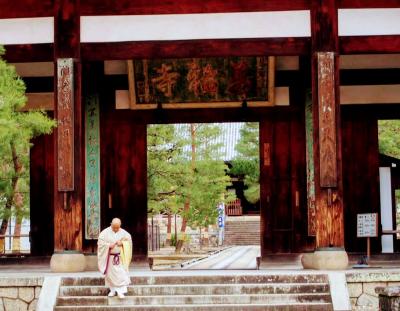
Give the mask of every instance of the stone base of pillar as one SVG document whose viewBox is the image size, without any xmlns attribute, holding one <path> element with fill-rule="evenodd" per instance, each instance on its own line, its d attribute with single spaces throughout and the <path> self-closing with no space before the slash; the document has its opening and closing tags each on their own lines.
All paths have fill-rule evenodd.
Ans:
<svg viewBox="0 0 400 311">
<path fill-rule="evenodd" d="M 98 271 L 98 263 L 97 254 L 85 254 L 85 271 Z"/>
<path fill-rule="evenodd" d="M 301 262 L 304 269 L 327 270 L 343 270 L 347 269 L 349 261 L 347 253 L 343 248 L 319 248 L 313 253 L 307 253 L 302 255 Z"/>
<path fill-rule="evenodd" d="M 62 252 L 57 252 L 52 255 L 50 262 L 50 267 L 52 272 L 82 272 L 85 270 L 86 262 L 85 257 L 82 253 L 75 251 L 66 251 Z"/>
</svg>

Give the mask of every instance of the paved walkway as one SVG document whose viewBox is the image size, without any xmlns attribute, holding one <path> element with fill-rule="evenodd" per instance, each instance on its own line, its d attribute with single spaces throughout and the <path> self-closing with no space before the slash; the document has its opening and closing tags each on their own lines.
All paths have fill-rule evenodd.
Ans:
<svg viewBox="0 0 400 311">
<path fill-rule="evenodd" d="M 187 266 L 183 269 L 200 270 L 239 270 L 256 269 L 256 257 L 260 256 L 260 246 L 234 246 L 223 251 L 217 254 L 211 256 L 207 258 L 194 263 Z"/>
</svg>

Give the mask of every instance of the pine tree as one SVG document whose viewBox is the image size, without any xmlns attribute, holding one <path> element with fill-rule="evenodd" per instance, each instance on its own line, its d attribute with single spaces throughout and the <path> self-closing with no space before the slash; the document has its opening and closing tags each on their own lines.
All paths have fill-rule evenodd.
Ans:
<svg viewBox="0 0 400 311">
<path fill-rule="evenodd" d="M 220 156 L 219 151 L 221 146 L 216 142 L 216 138 L 221 134 L 221 127 L 217 125 L 203 124 L 191 124 L 186 126 L 190 136 L 190 149 L 188 152 L 188 158 L 190 161 L 191 176 L 185 186 L 182 199 L 184 207 L 182 214 L 182 223 L 181 232 L 176 247 L 176 252 L 180 252 L 183 244 L 187 225 L 193 228 L 204 228 L 208 229 L 208 226 L 216 223 L 218 215 L 217 207 L 218 203 L 232 199 L 227 197 L 228 193 L 226 188 L 231 184 L 230 178 L 227 174 L 227 167 L 223 160 Z"/>
<path fill-rule="evenodd" d="M 206 228 L 210 225 L 216 223 L 217 217 L 217 204 L 224 201 L 227 192 L 226 188 L 230 183 L 230 178 L 226 175 L 227 167 L 219 154 L 220 145 L 214 141 L 221 133 L 221 129 L 219 125 L 196 124 L 179 125 L 153 125 L 148 128 L 148 188 L 149 214 L 155 214 L 160 213 L 169 215 L 178 214 L 182 217 L 182 223 L 175 251 L 180 252 L 184 242 L 187 226 L 194 228 Z M 168 232 L 172 231 L 167 227 Z"/>
<path fill-rule="evenodd" d="M 240 132 L 240 138 L 235 148 L 239 155 L 232 161 L 232 166 L 230 170 L 230 174 L 236 175 L 243 178 L 245 185 L 247 188 L 244 192 L 246 199 L 251 203 L 256 204 L 260 199 L 259 167 L 259 123 L 245 123 Z"/>
<path fill-rule="evenodd" d="M 29 213 L 29 150 L 31 146 L 31 139 L 42 134 L 50 134 L 56 123 L 48 117 L 43 111 L 33 111 L 23 112 L 22 108 L 26 105 L 25 84 L 18 76 L 14 67 L 1 58 L 4 53 L 4 48 L 0 47 L 0 164 L 0 216 L 2 220 L 0 230 L 0 235 L 5 235 L 10 218 L 15 215 L 16 221 L 16 230 L 14 233 L 18 235 L 21 227 L 22 219 L 28 217 Z M 0 239 L 0 251 L 4 250 L 4 239 Z M 16 239 L 13 244 L 18 244 L 20 239 Z"/>
<path fill-rule="evenodd" d="M 174 125 L 149 125 L 147 132 L 148 147 L 147 151 L 148 175 L 148 201 L 149 215 L 162 214 L 168 215 L 167 235 L 167 243 L 171 243 L 171 215 L 178 213 L 178 206 L 179 198 L 182 194 L 182 189 L 190 172 L 188 168 L 184 163 L 183 154 L 183 147 L 187 142 Z"/>
</svg>

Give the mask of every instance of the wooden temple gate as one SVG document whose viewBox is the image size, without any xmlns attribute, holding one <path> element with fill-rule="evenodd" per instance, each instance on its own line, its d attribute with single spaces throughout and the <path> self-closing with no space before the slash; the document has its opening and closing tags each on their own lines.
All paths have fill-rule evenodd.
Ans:
<svg viewBox="0 0 400 311">
<path fill-rule="evenodd" d="M 379 211 L 378 168 L 377 119 L 396 115 L 394 105 L 370 106 L 363 115 L 358 114 L 360 107 L 340 107 L 339 55 L 370 53 L 400 53 L 400 35 L 338 35 L 338 9 L 374 8 L 378 3 L 381 8 L 400 8 L 398 1 L 357 1 L 353 0 L 239 1 L 209 0 L 200 2 L 188 0 L 178 6 L 160 1 L 113 1 L 71 0 L 20 1 L 16 4 L 5 0 L 0 0 L 0 19 L 26 17 L 53 17 L 54 43 L 11 43 L 6 45 L 6 59 L 12 63 L 54 61 L 54 80 L 39 86 L 28 81 L 28 87 L 40 91 L 46 84 L 54 88 L 54 114 L 60 124 L 53 135 L 36 138 L 31 154 L 31 199 L 32 255 L 45 255 L 66 251 L 89 252 L 94 251 L 96 230 L 107 226 L 112 217 L 122 217 L 125 228 L 133 234 L 135 255 L 139 257 L 147 257 L 146 125 L 153 123 L 250 121 L 260 122 L 260 161 L 262 254 L 297 252 L 334 247 L 359 252 L 360 247 L 353 231 L 357 212 Z M 105 74 L 104 61 L 111 60 L 170 58 L 225 57 L 232 56 L 299 56 L 298 70 L 276 73 L 276 86 L 288 86 L 288 102 L 286 106 L 218 108 L 116 110 L 118 98 L 116 91 L 129 89 L 127 76 Z M 255 36 L 232 38 L 172 38 L 164 40 L 140 38 L 107 40 L 89 39 L 91 18 L 100 18 L 105 15 L 139 15 L 166 14 L 229 13 L 263 12 L 280 14 L 303 12 L 310 28 L 304 34 Z M 85 140 L 85 106 L 88 99 L 98 104 L 100 126 L 98 136 L 100 141 L 98 161 L 100 198 L 100 218 L 97 229 L 92 232 L 85 232 L 85 208 L 86 201 L 85 180 L 90 177 L 84 161 L 89 142 Z M 97 215 L 86 219 L 95 223 Z"/>
</svg>

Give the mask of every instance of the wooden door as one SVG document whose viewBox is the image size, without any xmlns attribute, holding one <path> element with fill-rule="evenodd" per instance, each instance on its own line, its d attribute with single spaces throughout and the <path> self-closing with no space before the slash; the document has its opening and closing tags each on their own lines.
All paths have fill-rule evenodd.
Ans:
<svg viewBox="0 0 400 311">
<path fill-rule="evenodd" d="M 305 141 L 304 115 L 299 114 L 293 114 L 277 119 L 269 119 L 260 122 L 260 175 L 261 197 L 261 240 L 263 256 L 274 253 L 286 253 L 301 252 L 314 247 L 314 237 L 308 237 L 307 217 Z"/>
</svg>

